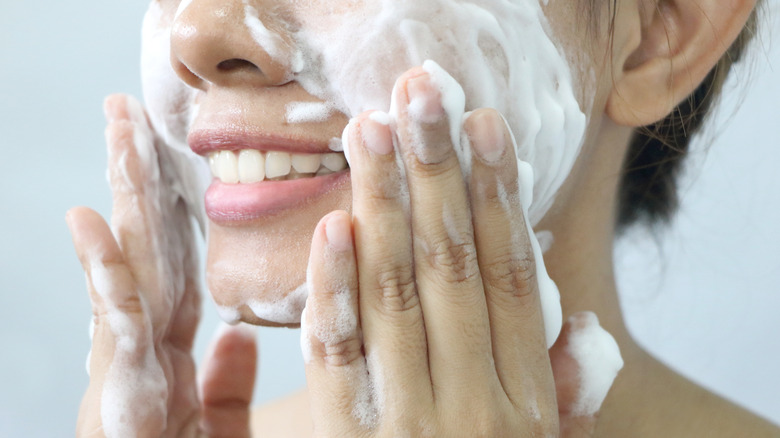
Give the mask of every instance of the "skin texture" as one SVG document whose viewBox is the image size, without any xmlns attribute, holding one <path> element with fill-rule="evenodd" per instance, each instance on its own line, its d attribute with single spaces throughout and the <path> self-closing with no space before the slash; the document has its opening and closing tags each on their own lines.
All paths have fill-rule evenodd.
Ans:
<svg viewBox="0 0 780 438">
<path fill-rule="evenodd" d="M 527 235 L 523 227 L 513 226 L 522 211 L 504 209 L 496 195 L 499 182 L 510 192 L 517 189 L 513 149 L 506 146 L 509 136 L 494 110 L 477 110 L 463 127 L 476 156 L 471 177 L 465 181 L 453 152 L 445 120 L 423 123 L 410 119 L 403 110 L 394 131 L 361 115 L 350 126 L 353 166 L 350 183 L 300 207 L 232 227 L 210 223 L 208 282 L 216 300 L 231 300 L 232 291 L 251 286 L 257 293 L 302 284 L 308 266 L 310 292 L 306 312 L 306 335 L 311 355 L 306 367 L 309 392 L 270 406 L 252 419 L 252 431 L 272 436 L 391 436 L 398 434 L 446 436 L 769 436 L 778 430 L 679 377 L 643 352 L 628 335 L 621 317 L 612 270 L 613 214 L 621 166 L 632 128 L 660 119 L 695 87 L 737 35 L 753 5 L 747 0 L 686 2 L 619 1 L 612 41 L 606 36 L 607 16 L 597 32 L 575 25 L 577 6 L 554 1 L 545 12 L 563 47 L 578 47 L 595 72 L 591 116 L 583 153 L 540 228 L 553 231 L 556 242 L 544 259 L 562 294 L 564 318 L 583 310 L 593 310 L 621 347 L 625 364 L 597 418 L 571 418 L 566 390 L 577 370 L 560 347 L 546 351 Z M 322 123 L 285 125 L 284 103 L 312 99 L 294 82 L 288 82 L 268 57 L 241 52 L 250 39 L 241 26 L 226 26 L 240 16 L 240 1 L 195 0 L 172 26 L 172 63 L 183 81 L 200 91 L 201 111 L 193 129 L 240 127 L 314 139 L 321 143 L 341 134 L 347 118 L 338 114 Z M 159 330 L 143 346 L 162 363 L 169 388 L 166 418 L 144 423 L 144 436 L 247 436 L 249 428 L 248 404 L 256 352 L 251 341 L 237 334 L 221 338 L 206 369 L 198 401 L 190 348 L 197 317 L 179 318 L 184 298 L 165 313 L 148 315 L 143 306 L 126 308 L 141 326 Z M 114 236 L 100 217 L 90 210 L 73 209 L 68 216 L 76 250 L 88 274 L 95 250 L 118 269 L 112 281 L 130 302 L 153 301 L 156 289 L 143 281 L 145 272 L 158 265 L 153 255 L 137 254 L 155 235 L 137 227 L 157 221 L 161 211 L 126 217 L 128 200 L 115 188 L 115 207 Z M 98 329 L 93 342 L 93 374 L 80 413 L 78 436 L 102 436 L 100 405 L 105 370 L 115 352 L 111 331 Z M 409 384 L 384 386 L 383 405 L 369 428 L 352 414 L 360 390 L 358 374 L 376 360 L 386 381 Z M 439 97 L 417 67 L 399 78 L 395 97 L 402 104 L 415 89 L 427 99 L 432 114 L 440 110 Z M 109 131 L 124 135 L 108 135 L 109 148 L 131 148 L 129 119 L 117 97 L 109 101 Z M 332 337 L 328 322 L 343 316 L 343 302 L 356 323 Z M 423 135 L 429 154 L 422 161 L 407 141 L 412 132 Z M 216 68 L 222 61 L 239 58 L 248 61 L 226 69 Z M 401 153 L 401 164 L 385 154 L 389 143 Z M 410 216 L 399 193 L 404 185 L 409 189 Z M 92 293 L 95 314 L 100 328 L 101 299 Z M 283 12 L 314 20 L 306 11 L 291 8 Z M 441 213 L 445 204 L 453 214 L 445 223 Z M 177 2 L 161 2 L 173 14 Z M 245 321 L 263 323 L 245 312 Z M 176 296 L 195 296 L 186 288 Z M 290 427 L 291 412 L 299 419 Z"/>
</svg>

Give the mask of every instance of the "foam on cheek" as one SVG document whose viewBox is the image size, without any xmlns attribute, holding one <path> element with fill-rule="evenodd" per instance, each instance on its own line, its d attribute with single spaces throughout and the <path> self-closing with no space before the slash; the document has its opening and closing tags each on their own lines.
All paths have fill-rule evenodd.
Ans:
<svg viewBox="0 0 780 438">
<path fill-rule="evenodd" d="M 257 44 L 262 47 L 274 61 L 283 65 L 292 73 L 298 73 L 303 67 L 303 60 L 299 51 L 277 33 L 270 30 L 262 21 L 257 9 L 250 4 L 248 0 L 243 0 L 245 11 L 245 15 L 244 24 L 249 30 L 252 37 Z M 266 9 L 264 13 L 270 13 Z"/>
<path fill-rule="evenodd" d="M 549 26 L 537 0 L 519 0 L 511 2 L 492 0 L 455 1 L 451 0 L 368 0 L 355 6 L 353 11 L 340 14 L 329 26 L 301 30 L 294 36 L 305 58 L 304 68 L 294 77 L 307 91 L 350 117 L 371 109 L 385 110 L 390 107 L 390 92 L 396 79 L 406 70 L 432 59 L 426 68 L 436 78 L 452 76 L 465 93 L 466 110 L 484 107 L 496 108 L 504 115 L 518 140 L 516 146 L 518 158 L 530 164 L 536 170 L 533 188 L 535 201 L 529 208 L 531 223 L 536 225 L 551 205 L 557 190 L 566 178 L 579 152 L 587 120 L 574 96 L 571 72 L 564 53 L 558 49 L 547 32 Z M 456 94 L 444 93 L 447 107 L 447 98 Z M 451 88 L 442 81 L 438 84 Z"/>
<path fill-rule="evenodd" d="M 573 415 L 584 416 L 593 416 L 600 408 L 618 373 L 624 364 L 617 344 L 613 337 L 599 325 L 598 317 L 593 312 L 583 312 L 579 314 L 582 325 L 572 330 L 568 342 L 567 351 L 578 364 L 580 371 L 580 390 L 572 411 Z"/>
<path fill-rule="evenodd" d="M 196 102 L 196 91 L 183 83 L 173 70 L 170 59 L 170 28 L 161 24 L 169 21 L 165 16 L 159 2 L 150 2 L 142 27 L 142 45 L 141 68 L 144 100 L 150 120 L 154 129 L 166 146 L 166 154 L 170 184 L 163 189 L 183 198 L 186 202 L 190 212 L 198 221 L 201 230 L 205 232 L 205 215 L 203 194 L 211 179 L 207 161 L 192 152 L 187 143 L 187 134 L 199 108 Z M 175 16 L 184 12 L 192 1 L 187 0 L 180 3 Z"/>
<path fill-rule="evenodd" d="M 333 111 L 333 109 L 326 104 L 319 102 L 292 102 L 286 105 L 286 119 L 287 123 L 300 123 L 323 122 L 329 118 Z"/>
</svg>

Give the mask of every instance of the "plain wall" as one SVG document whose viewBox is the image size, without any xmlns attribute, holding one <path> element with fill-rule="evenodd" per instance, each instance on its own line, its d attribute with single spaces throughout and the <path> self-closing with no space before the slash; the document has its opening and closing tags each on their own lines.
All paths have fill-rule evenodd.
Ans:
<svg viewBox="0 0 780 438">
<path fill-rule="evenodd" d="M 90 310 L 81 269 L 74 254 L 64 220 L 66 209 L 78 205 L 88 205 L 108 216 L 111 198 L 105 178 L 102 101 L 106 94 L 119 91 L 140 95 L 138 58 L 140 21 L 147 4 L 143 1 L 54 1 L 32 2 L 3 0 L 0 9 L 0 183 L 0 249 L 0 437 L 48 437 L 72 435 L 80 398 L 88 383 L 85 368 Z M 780 307 L 780 237 L 776 227 L 780 222 L 780 110 L 780 49 L 765 36 L 759 44 L 752 74 L 742 70 L 728 88 L 737 96 L 744 96 L 743 107 L 734 115 L 733 96 L 715 124 L 721 136 L 706 154 L 697 154 L 697 165 L 683 184 L 683 208 L 672 228 L 661 234 L 660 241 L 635 233 L 620 242 L 618 266 L 628 323 L 640 341 L 658 356 L 702 384 L 780 423 L 780 333 L 776 316 Z M 262 362 L 256 400 L 265 401 L 304 385 L 297 330 L 261 329 Z M 209 300 L 204 300 L 204 321 L 199 332 L 196 357 L 200 358 L 218 320 Z M 765 28 L 780 29 L 777 2 L 772 2 L 774 21 Z"/>
</svg>

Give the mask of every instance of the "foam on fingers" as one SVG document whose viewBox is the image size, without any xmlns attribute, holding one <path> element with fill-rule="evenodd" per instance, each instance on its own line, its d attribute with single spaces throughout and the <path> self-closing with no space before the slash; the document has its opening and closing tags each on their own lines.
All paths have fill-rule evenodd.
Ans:
<svg viewBox="0 0 780 438">
<path fill-rule="evenodd" d="M 78 210 L 68 213 L 68 223 L 72 230 L 77 251 L 87 273 L 94 310 L 98 320 L 89 357 L 100 357 L 96 362 L 106 367 L 89 371 L 103 375 L 103 385 L 100 398 L 100 421 L 107 437 L 138 436 L 150 431 L 160 431 L 164 429 L 167 408 L 168 386 L 162 369 L 156 357 L 146 302 L 136 289 L 136 285 L 106 224 L 95 212 Z"/>
<path fill-rule="evenodd" d="M 310 263 L 307 275 L 307 288 L 310 292 L 306 302 L 302 318 L 302 336 L 304 340 L 304 353 L 308 362 L 310 358 L 312 337 L 321 346 L 321 351 L 326 353 L 329 347 L 346 343 L 351 338 L 358 339 L 357 297 L 352 295 L 356 293 L 356 278 L 348 278 L 356 275 L 349 218 L 344 211 L 330 214 L 321 220 L 315 232 L 315 237 L 311 250 Z"/>
<path fill-rule="evenodd" d="M 310 293 L 301 318 L 301 346 L 307 369 L 307 380 L 314 396 L 313 406 L 327 406 L 327 410 L 341 415 L 338 421 L 357 424 L 370 429 L 378 420 L 375 386 L 368 372 L 368 368 L 362 350 L 362 340 L 359 324 L 357 296 L 357 282 L 350 217 L 346 212 L 334 212 L 322 219 L 316 229 L 311 251 L 307 282 Z"/>
</svg>

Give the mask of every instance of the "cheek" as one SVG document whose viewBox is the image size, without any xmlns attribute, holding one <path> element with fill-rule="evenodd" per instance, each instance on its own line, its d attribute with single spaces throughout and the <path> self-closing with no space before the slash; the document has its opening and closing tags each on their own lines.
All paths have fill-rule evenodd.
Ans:
<svg viewBox="0 0 780 438">
<path fill-rule="evenodd" d="M 170 50 L 170 26 L 174 12 L 165 9 L 157 2 L 152 2 L 144 18 L 142 29 L 141 77 L 145 103 L 154 128 L 167 144 L 176 149 L 189 149 L 186 143 L 188 129 L 197 111 L 195 90 L 186 86 L 177 76 L 171 65 Z"/>
<path fill-rule="evenodd" d="M 336 26 L 302 30 L 298 36 L 300 45 L 305 52 L 306 66 L 297 78 L 306 90 L 351 116 L 370 109 L 389 110 L 391 91 L 395 81 L 404 71 L 429 59 L 434 61 L 457 80 L 466 95 L 466 111 L 484 107 L 497 108 L 505 117 L 517 139 L 517 156 L 533 167 L 534 201 L 528 208 L 532 223 L 536 224 L 552 204 L 555 195 L 570 171 L 582 145 L 587 118 L 582 108 L 589 108 L 592 99 L 580 92 L 590 88 L 581 84 L 579 64 L 572 72 L 569 59 L 548 33 L 551 28 L 537 0 L 495 1 L 472 2 L 447 0 L 410 1 L 372 2 L 360 14 L 345 14 Z"/>
<path fill-rule="evenodd" d="M 196 94 L 194 90 L 186 86 L 178 77 L 171 66 L 170 57 L 170 25 L 174 12 L 163 8 L 158 2 L 151 2 L 143 21 L 142 32 L 142 48 L 141 65 L 143 94 L 148 115 L 155 131 L 165 144 L 163 170 L 173 175 L 180 183 L 177 191 L 185 200 L 192 215 L 196 217 L 202 230 L 205 226 L 205 215 L 203 203 L 203 194 L 211 179 L 210 173 L 205 159 L 193 153 L 189 147 L 186 138 L 192 121 L 197 113 Z M 164 5 L 169 9 L 174 5 Z"/>
</svg>

